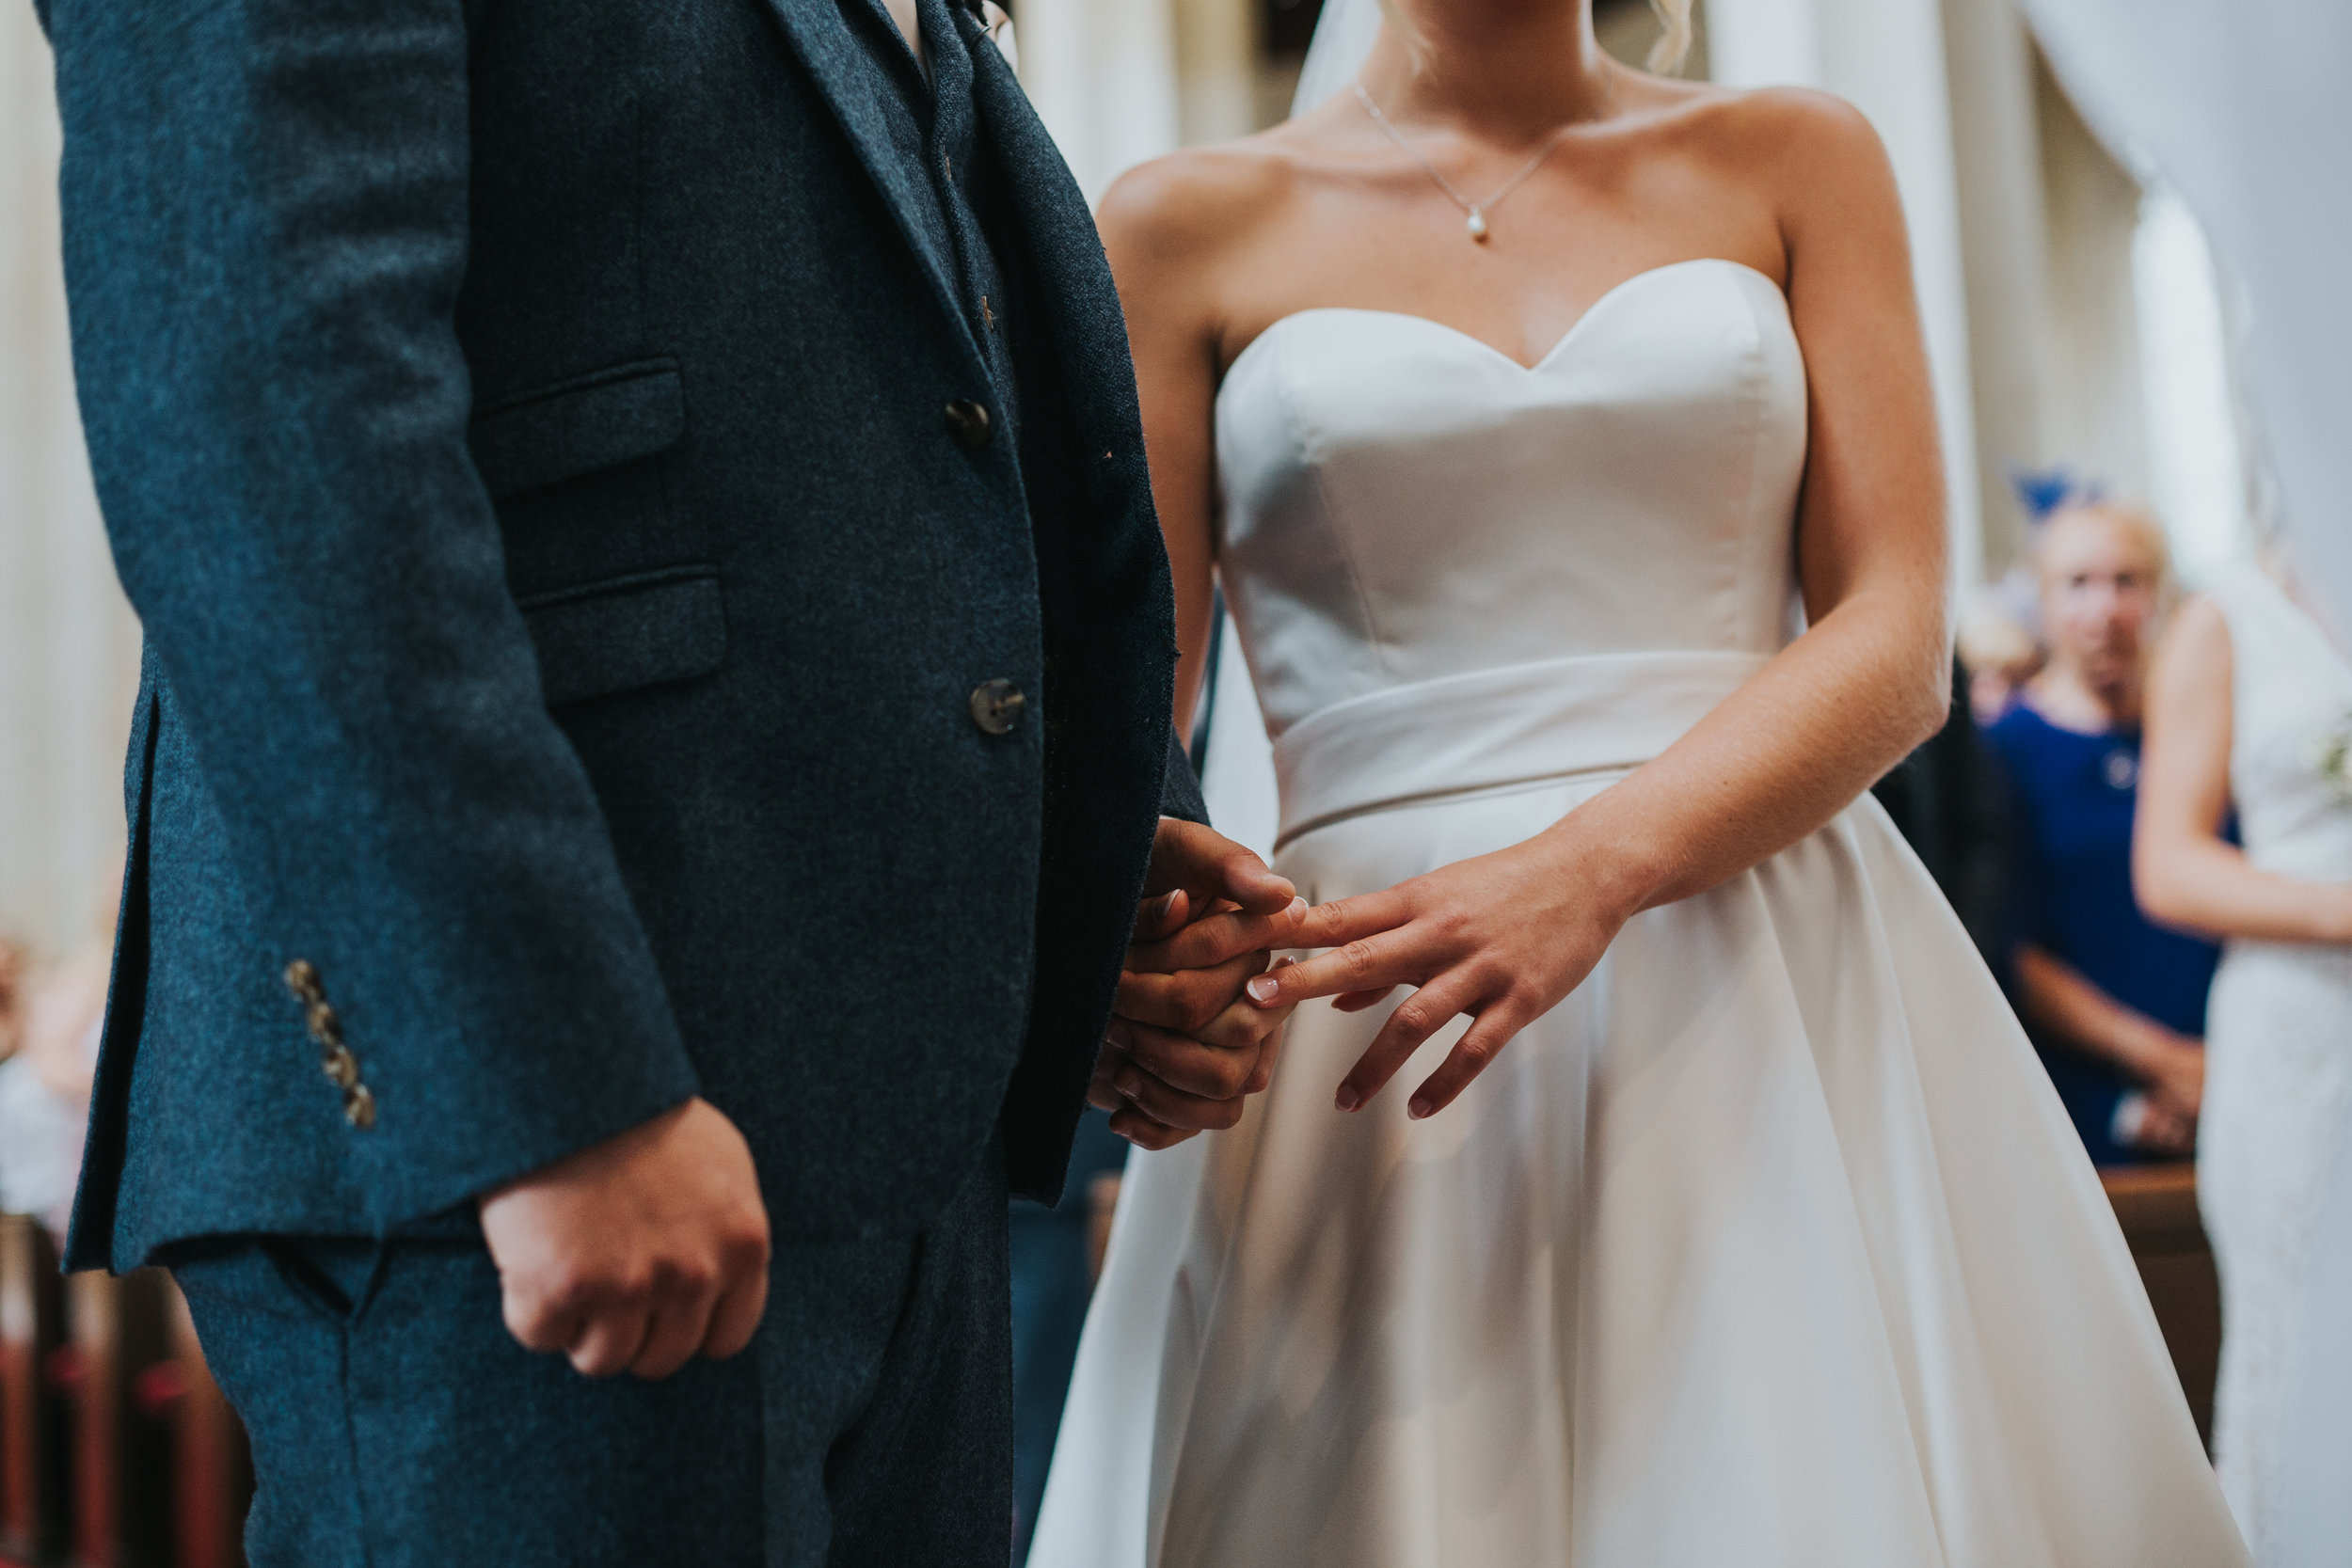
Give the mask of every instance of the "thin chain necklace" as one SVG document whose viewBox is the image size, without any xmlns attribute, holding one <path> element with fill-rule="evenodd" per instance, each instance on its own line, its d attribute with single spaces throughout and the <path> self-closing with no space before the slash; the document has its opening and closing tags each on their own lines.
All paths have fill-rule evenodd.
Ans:
<svg viewBox="0 0 2352 1568">
<path fill-rule="evenodd" d="M 1486 214 L 1532 177 L 1570 131 L 1574 124 L 1560 126 L 1510 179 L 1486 199 L 1475 202 L 1468 198 L 1399 132 L 1358 79 L 1350 85 L 1355 95 L 1375 123 L 1398 145 L 1466 214 L 1466 229 L 1470 240 L 1483 245 L 1490 236 Z"/>
</svg>

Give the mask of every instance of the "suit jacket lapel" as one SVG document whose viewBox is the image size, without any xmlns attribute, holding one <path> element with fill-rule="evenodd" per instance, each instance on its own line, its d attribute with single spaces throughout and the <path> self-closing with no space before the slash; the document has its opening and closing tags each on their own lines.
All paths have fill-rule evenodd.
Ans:
<svg viewBox="0 0 2352 1568">
<path fill-rule="evenodd" d="M 1049 307 L 1048 328 L 1072 389 L 1072 415 L 1085 426 L 1080 438 L 1100 466 L 1090 487 L 1140 491 L 1146 522 L 1152 519 L 1142 462 L 1139 407 L 1121 307 L 1094 220 L 1081 189 L 1009 66 L 992 41 L 971 46 L 974 105 L 983 139 L 1005 172 L 1004 188 L 1038 277 L 1040 302 Z M 969 35 L 979 29 L 959 16 L 959 26 Z"/>
<path fill-rule="evenodd" d="M 834 0 L 766 0 L 881 191 L 898 225 L 931 283 L 938 302 L 971 356 L 978 358 L 946 258 L 937 254 L 914 214 L 920 198 L 911 182 L 924 175 L 907 166 L 891 141 L 881 113 L 861 83 L 864 44 L 851 31 Z"/>
</svg>

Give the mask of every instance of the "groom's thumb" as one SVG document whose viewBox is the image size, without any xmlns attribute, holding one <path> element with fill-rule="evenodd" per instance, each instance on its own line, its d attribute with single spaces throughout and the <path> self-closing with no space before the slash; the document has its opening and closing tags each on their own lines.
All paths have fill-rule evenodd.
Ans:
<svg viewBox="0 0 2352 1568">
<path fill-rule="evenodd" d="M 1154 888 L 1183 887 L 1194 893 L 1202 904 L 1226 899 L 1253 913 L 1275 915 L 1287 909 L 1296 893 L 1290 881 L 1274 874 L 1254 852 L 1202 825 L 1163 817 L 1154 847 L 1151 885 Z"/>
</svg>

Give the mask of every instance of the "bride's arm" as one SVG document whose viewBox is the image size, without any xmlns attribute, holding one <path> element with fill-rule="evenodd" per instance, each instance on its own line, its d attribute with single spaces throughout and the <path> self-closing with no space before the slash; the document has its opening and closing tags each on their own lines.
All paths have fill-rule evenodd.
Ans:
<svg viewBox="0 0 2352 1568">
<path fill-rule="evenodd" d="M 1633 913 L 1708 890 L 1820 828 L 1946 719 L 1949 690 L 1945 610 L 1945 503 L 1932 402 L 1896 184 L 1876 136 L 1853 109 L 1818 95 L 1773 91 L 1748 100 L 1741 144 L 1776 150 L 1752 175 L 1773 183 L 1788 261 L 1787 297 L 1808 368 L 1810 442 L 1798 522 L 1798 564 L 1810 629 L 1666 752 L 1525 844 L 1311 912 L 1305 942 L 1334 950 L 1251 983 L 1252 997 L 1270 1006 L 1334 994 L 1363 1006 L 1397 984 L 1422 988 L 1399 1006 L 1338 1092 L 1343 1110 L 1366 1102 L 1427 1038 L 1459 1013 L 1477 1020 L 1411 1101 L 1416 1116 L 1443 1107 L 1522 1028 L 1579 985 Z"/>
<path fill-rule="evenodd" d="M 2220 832 L 2229 806 L 2229 764 L 2233 727 L 2233 649 L 2226 623 L 2212 601 L 2201 598 L 2185 607 L 2153 664 L 2147 692 L 2143 758 L 2136 809 L 2133 854 L 2135 892 L 2150 918 L 2214 934 L 2286 942 L 2352 942 L 2352 886 L 2302 881 L 2256 869 Z"/>
<path fill-rule="evenodd" d="M 1274 193 L 1268 188 L 1276 173 L 1263 158 L 1232 149 L 1190 150 L 1140 166 L 1115 182 L 1102 202 L 1099 222 L 1125 313 L 1136 371 L 1152 492 L 1173 574 L 1179 654 L 1175 703 L 1176 732 L 1189 736 L 1208 653 L 1215 564 L 1214 412 L 1225 317 L 1220 298 L 1225 256 Z"/>
</svg>

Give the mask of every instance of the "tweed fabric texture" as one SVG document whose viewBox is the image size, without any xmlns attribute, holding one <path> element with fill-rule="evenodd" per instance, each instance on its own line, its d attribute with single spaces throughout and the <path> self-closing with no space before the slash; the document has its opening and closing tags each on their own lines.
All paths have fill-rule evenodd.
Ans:
<svg viewBox="0 0 2352 1568">
<path fill-rule="evenodd" d="M 1056 1195 L 1158 812 L 1200 813 L 1168 731 L 1172 620 L 1119 305 L 1085 203 L 1001 57 L 961 9 L 939 24 L 940 84 L 967 96 L 972 161 L 944 216 L 985 228 L 1024 417 L 974 450 L 955 438 L 946 404 L 1000 401 L 970 296 L 977 271 L 919 215 L 930 191 L 856 72 L 873 64 L 834 1 L 234 0 L 174 11 L 56 0 L 43 8 L 59 63 L 67 268 L 84 420 L 116 560 L 149 637 L 127 784 L 133 865 L 72 1261 L 132 1266 L 171 1240 L 210 1234 L 395 1235 L 700 1091 L 744 1128 L 785 1238 L 908 1236 L 940 1213 L 1001 1116 L 1015 1190 Z M 379 1113 L 355 1131 L 278 975 L 292 958 L 314 964 Z M 1016 682 L 1029 706 L 1009 736 L 976 727 L 969 695 L 990 678 Z"/>
</svg>

